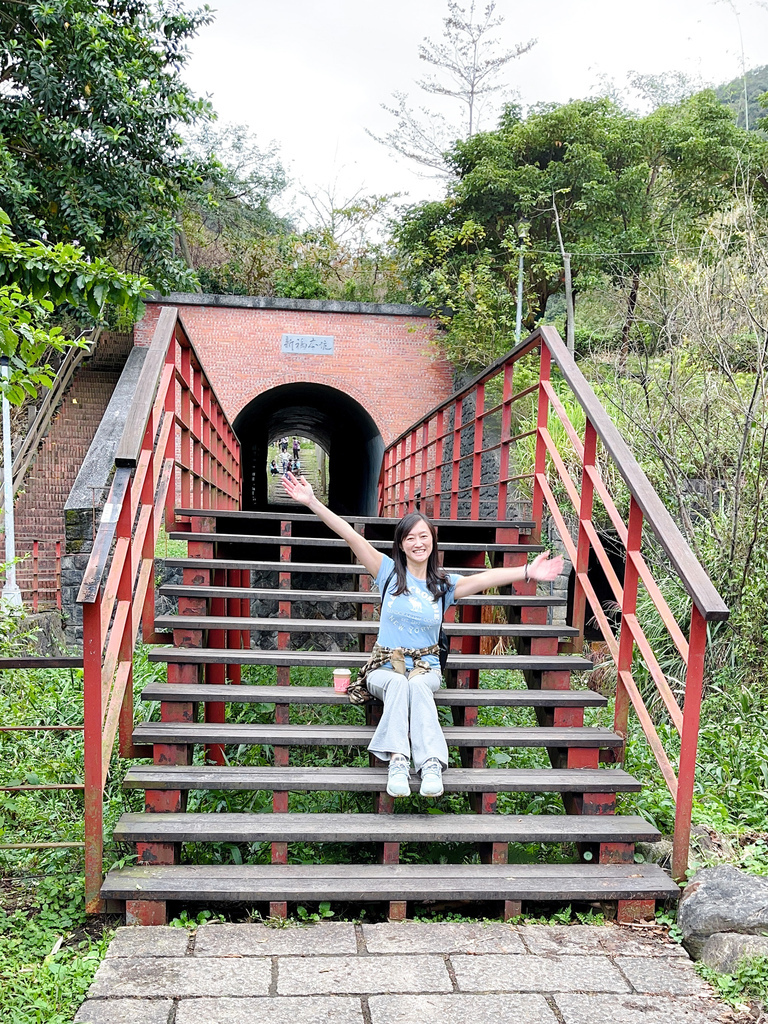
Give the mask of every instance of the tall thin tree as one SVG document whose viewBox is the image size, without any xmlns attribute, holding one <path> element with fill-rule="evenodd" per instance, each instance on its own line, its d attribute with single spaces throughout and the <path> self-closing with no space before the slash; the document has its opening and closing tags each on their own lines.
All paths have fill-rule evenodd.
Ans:
<svg viewBox="0 0 768 1024">
<path fill-rule="evenodd" d="M 414 110 L 406 93 L 394 92 L 395 105 L 382 104 L 383 108 L 396 118 L 397 126 L 381 138 L 370 131 L 369 135 L 396 152 L 438 175 L 446 175 L 451 172 L 443 154 L 455 140 L 468 138 L 477 132 L 489 98 L 506 87 L 501 75 L 510 62 L 531 50 L 537 40 L 517 43 L 510 49 L 498 50 L 498 30 L 505 19 L 495 14 L 496 4 L 492 1 L 482 8 L 473 0 L 464 8 L 455 0 L 448 0 L 442 37 L 438 42 L 426 37 L 418 49 L 419 58 L 433 68 L 430 74 L 416 83 L 428 95 L 445 97 L 456 102 L 460 113 L 454 118 L 448 118 L 440 111 L 424 106 Z"/>
</svg>

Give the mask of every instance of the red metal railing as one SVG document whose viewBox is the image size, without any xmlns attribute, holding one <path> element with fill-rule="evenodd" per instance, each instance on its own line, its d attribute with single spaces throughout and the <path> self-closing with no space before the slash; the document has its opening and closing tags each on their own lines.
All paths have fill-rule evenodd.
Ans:
<svg viewBox="0 0 768 1024">
<path fill-rule="evenodd" d="M 241 488 L 239 444 L 201 365 L 175 308 L 166 306 L 161 312 L 116 456 L 114 477 L 78 597 L 83 609 L 85 789 L 85 845 L 86 907 L 91 913 L 100 910 L 99 890 L 102 882 L 103 794 L 115 739 L 119 736 L 119 756 L 151 756 L 151 749 L 135 748 L 132 743 L 133 717 L 132 661 L 140 629 L 145 642 L 160 641 L 154 631 L 155 606 L 153 585 L 155 548 L 163 517 L 167 528 L 189 528 L 175 519 L 175 505 L 215 510 L 239 508 Z"/>
<path fill-rule="evenodd" d="M 54 564 L 52 576 L 41 573 L 40 564 L 40 540 L 33 540 L 32 545 L 31 557 L 29 566 L 22 565 L 18 574 L 23 598 L 26 604 L 31 604 L 33 613 L 37 613 L 41 608 L 51 608 L 56 607 L 60 612 L 62 607 L 61 586 L 61 553 L 62 541 L 56 540 L 54 547 Z M 27 576 L 23 573 L 24 567 L 28 569 Z"/>
<path fill-rule="evenodd" d="M 673 861 L 673 876 L 682 881 L 687 865 L 708 621 L 727 619 L 728 609 L 553 327 L 540 327 L 526 340 L 400 436 L 385 451 L 380 481 L 380 515 L 399 516 L 419 505 L 430 515 L 454 518 L 508 518 L 514 502 L 528 501 L 539 537 L 546 508 L 559 533 L 575 574 L 572 624 L 581 631 L 576 645 L 581 646 L 587 609 L 591 610 L 617 671 L 614 729 L 626 739 L 630 704 L 634 708 L 676 806 Z M 671 638 L 684 670 L 684 702 L 681 708 L 637 616 L 638 591 L 641 583 Z M 672 613 L 642 552 L 644 523 L 650 529 L 692 600 L 687 639 Z M 680 739 L 681 749 L 677 772 L 663 745 L 633 673 L 636 656 L 641 660 Z M 622 615 L 617 636 L 588 576 L 591 553 L 598 561 Z M 624 555 L 625 571 L 621 581 L 593 522 L 596 499 L 602 506 Z M 552 362 L 586 417 L 583 437 L 579 436 L 552 381 Z M 629 492 L 626 524 L 600 468 L 601 464 L 613 466 Z M 553 437 L 554 422 L 559 423 L 560 447 Z"/>
</svg>

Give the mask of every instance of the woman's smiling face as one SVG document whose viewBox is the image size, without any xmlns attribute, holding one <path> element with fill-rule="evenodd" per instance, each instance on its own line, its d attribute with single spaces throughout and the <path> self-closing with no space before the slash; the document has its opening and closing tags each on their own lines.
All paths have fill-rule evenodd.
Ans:
<svg viewBox="0 0 768 1024">
<path fill-rule="evenodd" d="M 407 562 L 417 565 L 425 565 L 433 549 L 432 533 L 426 522 L 420 520 L 409 533 L 402 540 L 401 547 L 406 557 Z"/>
</svg>

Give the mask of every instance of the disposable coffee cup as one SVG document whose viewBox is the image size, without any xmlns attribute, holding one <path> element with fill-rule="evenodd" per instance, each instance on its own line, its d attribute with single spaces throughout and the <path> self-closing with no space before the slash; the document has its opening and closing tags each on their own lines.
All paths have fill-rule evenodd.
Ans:
<svg viewBox="0 0 768 1024">
<path fill-rule="evenodd" d="M 351 672 L 347 669 L 334 669 L 333 674 L 334 690 L 340 693 L 344 693 L 347 691 L 350 684 Z"/>
</svg>

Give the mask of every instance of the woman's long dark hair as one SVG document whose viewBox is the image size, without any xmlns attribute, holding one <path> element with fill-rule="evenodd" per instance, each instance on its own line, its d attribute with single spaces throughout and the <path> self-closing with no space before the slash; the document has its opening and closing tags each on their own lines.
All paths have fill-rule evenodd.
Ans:
<svg viewBox="0 0 768 1024">
<path fill-rule="evenodd" d="M 438 545 L 437 534 L 434 526 L 427 517 L 418 512 L 406 514 L 395 527 L 392 556 L 395 565 L 396 581 L 396 586 L 393 592 L 395 596 L 401 594 L 407 590 L 407 561 L 401 546 L 402 541 L 414 528 L 418 522 L 424 522 L 429 529 L 432 537 L 432 550 L 429 556 L 427 564 L 426 585 L 435 600 L 449 589 L 449 578 L 438 562 Z"/>
</svg>

